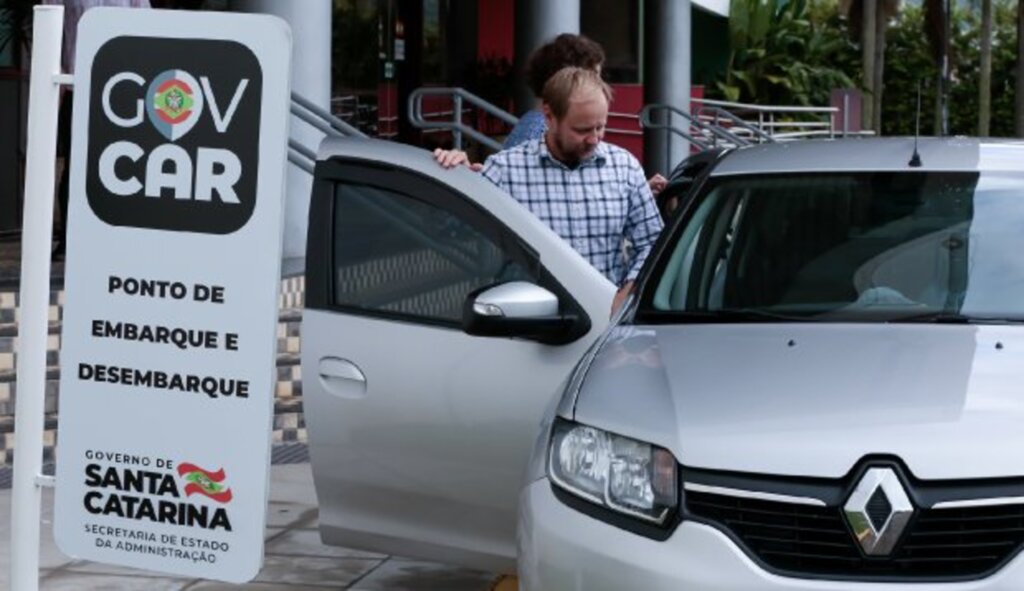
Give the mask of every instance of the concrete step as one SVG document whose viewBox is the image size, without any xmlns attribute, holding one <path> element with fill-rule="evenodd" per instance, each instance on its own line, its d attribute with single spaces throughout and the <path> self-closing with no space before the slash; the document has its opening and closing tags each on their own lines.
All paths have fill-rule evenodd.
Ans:
<svg viewBox="0 0 1024 591">
<path fill-rule="evenodd" d="M 18 336 L 18 323 L 14 321 L 9 322 L 0 323 L 0 337 L 5 338 L 13 338 Z M 60 312 L 53 308 L 49 315 L 49 321 L 48 332 L 50 335 L 59 334 L 61 325 L 59 320 Z"/>
</svg>

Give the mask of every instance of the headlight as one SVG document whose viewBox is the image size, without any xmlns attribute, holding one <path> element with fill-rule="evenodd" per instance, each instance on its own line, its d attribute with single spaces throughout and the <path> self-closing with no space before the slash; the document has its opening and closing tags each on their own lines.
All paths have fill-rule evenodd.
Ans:
<svg viewBox="0 0 1024 591">
<path fill-rule="evenodd" d="M 677 465 L 675 458 L 666 450 L 640 441 L 609 433 L 593 427 L 558 420 L 553 427 L 549 451 L 548 472 L 553 482 L 565 490 L 604 507 L 656 524 L 663 524 L 678 506 Z"/>
</svg>

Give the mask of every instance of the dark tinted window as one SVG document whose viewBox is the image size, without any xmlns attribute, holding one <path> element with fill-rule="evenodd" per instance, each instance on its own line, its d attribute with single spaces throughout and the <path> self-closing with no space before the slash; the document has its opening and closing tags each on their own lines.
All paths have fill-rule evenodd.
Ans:
<svg viewBox="0 0 1024 591">
<path fill-rule="evenodd" d="M 586 0 L 580 5 L 581 33 L 602 45 L 606 55 L 606 61 L 602 70 L 603 77 L 610 83 L 617 84 L 624 83 L 635 84 L 640 82 L 640 11 L 639 0 Z"/>
<path fill-rule="evenodd" d="M 393 191 L 367 185 L 338 183 L 335 194 L 334 247 L 334 304 L 380 313 L 388 313 L 429 322 L 456 323 L 461 319 L 462 307 L 467 294 L 478 288 L 496 283 L 520 279 L 536 281 L 536 277 L 501 247 L 498 237 L 488 235 L 464 218 L 419 199 Z"/>
</svg>

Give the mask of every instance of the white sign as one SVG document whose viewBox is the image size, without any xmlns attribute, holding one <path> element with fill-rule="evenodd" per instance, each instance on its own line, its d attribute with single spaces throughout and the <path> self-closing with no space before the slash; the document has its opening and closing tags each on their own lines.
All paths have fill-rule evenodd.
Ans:
<svg viewBox="0 0 1024 591">
<path fill-rule="evenodd" d="M 232 582 L 250 581 L 262 565 L 272 415 L 275 384 L 276 326 L 289 103 L 291 38 L 287 25 L 275 16 L 99 8 L 87 11 L 80 24 L 75 79 L 70 204 L 61 358 L 55 536 L 63 552 L 78 558 Z"/>
</svg>

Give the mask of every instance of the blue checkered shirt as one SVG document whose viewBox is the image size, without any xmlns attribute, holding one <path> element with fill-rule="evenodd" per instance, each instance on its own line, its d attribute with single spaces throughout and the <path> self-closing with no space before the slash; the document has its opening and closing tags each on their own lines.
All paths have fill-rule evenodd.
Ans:
<svg viewBox="0 0 1024 591">
<path fill-rule="evenodd" d="M 662 221 L 640 164 L 629 152 L 619 147 L 602 142 L 591 155 L 575 168 L 570 168 L 553 158 L 542 138 L 529 141 L 491 156 L 486 160 L 482 174 L 526 207 L 566 241 L 598 270 L 617 286 L 635 279 L 662 228 Z M 628 261 L 624 251 L 624 241 L 630 244 Z"/>
</svg>

